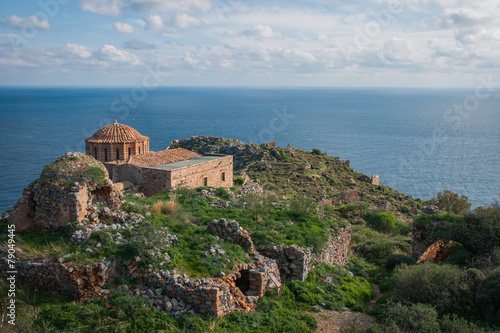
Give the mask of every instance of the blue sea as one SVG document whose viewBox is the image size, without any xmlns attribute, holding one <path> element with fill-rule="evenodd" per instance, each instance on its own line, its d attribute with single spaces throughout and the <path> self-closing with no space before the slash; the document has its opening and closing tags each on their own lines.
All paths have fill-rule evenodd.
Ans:
<svg viewBox="0 0 500 333">
<path fill-rule="evenodd" d="M 345 160 L 349 159 L 353 168 L 368 175 L 379 174 L 382 182 L 416 198 L 429 199 L 445 188 L 468 196 L 474 206 L 487 205 L 500 198 L 500 94 L 483 91 L 477 97 L 474 90 L 416 89 L 238 88 L 160 88 L 149 90 L 138 88 L 4 88 L 0 92 L 0 211 L 8 210 L 21 196 L 23 188 L 39 176 L 43 167 L 64 153 L 70 151 L 84 151 L 84 140 L 100 128 L 116 120 L 137 129 L 141 134 L 149 136 L 152 150 L 166 149 L 172 140 L 188 138 L 195 135 L 209 135 L 240 139 L 245 142 L 259 143 L 276 140 L 278 145 L 310 150 L 316 148 Z"/>
</svg>

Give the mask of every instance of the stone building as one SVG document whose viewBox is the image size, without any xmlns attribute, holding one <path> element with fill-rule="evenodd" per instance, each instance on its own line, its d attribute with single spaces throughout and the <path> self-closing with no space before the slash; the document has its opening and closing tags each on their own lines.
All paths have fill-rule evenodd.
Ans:
<svg viewBox="0 0 500 333">
<path fill-rule="evenodd" d="M 115 182 L 123 182 L 128 181 L 139 187 L 142 192 L 148 196 L 156 194 L 168 188 L 193 188 L 202 186 L 221 187 L 231 187 L 233 183 L 233 155 L 207 154 L 201 155 L 182 148 L 171 149 L 155 152 L 149 150 L 149 137 L 141 135 L 138 131 L 129 126 L 115 122 L 100 129 L 93 136 L 86 139 L 86 153 L 101 161 L 107 168 L 110 178 Z"/>
</svg>

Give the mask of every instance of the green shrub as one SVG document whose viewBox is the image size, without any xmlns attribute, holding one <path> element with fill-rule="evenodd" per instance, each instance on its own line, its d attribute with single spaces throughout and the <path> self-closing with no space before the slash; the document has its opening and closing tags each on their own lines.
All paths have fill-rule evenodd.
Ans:
<svg viewBox="0 0 500 333">
<path fill-rule="evenodd" d="M 377 260 L 385 260 L 390 255 L 397 251 L 401 251 L 408 254 L 411 250 L 411 246 L 408 242 L 388 241 L 383 241 L 381 242 L 368 242 L 358 246 L 354 247 L 354 250 L 370 261 Z M 384 262 L 379 263 L 384 265 Z"/>
<path fill-rule="evenodd" d="M 235 179 L 234 182 L 236 185 L 240 186 L 244 184 L 245 182 L 245 180 L 243 178 L 239 177 Z"/>
<path fill-rule="evenodd" d="M 459 318 L 456 314 L 450 315 L 448 314 L 443 316 L 443 317 L 440 321 L 440 326 L 443 333 L 477 333 L 486 332 L 485 330 L 479 327 L 473 323 L 466 320 L 467 319 Z"/>
<path fill-rule="evenodd" d="M 471 261 L 472 257 L 472 253 L 462 247 L 452 251 L 450 255 L 446 260 L 447 263 L 463 266 L 466 266 Z"/>
<path fill-rule="evenodd" d="M 146 309 L 150 307 L 146 299 L 140 296 L 131 296 L 122 291 L 117 290 L 113 290 L 110 294 L 108 298 L 108 303 L 112 305 L 117 307 L 118 310 L 123 312 L 126 317 L 133 317 L 138 315 Z"/>
<path fill-rule="evenodd" d="M 441 265 L 425 262 L 425 263 L 413 266 L 408 266 L 404 265 L 395 269 L 394 277 L 395 295 L 397 299 L 413 303 L 421 303 L 430 305 L 435 307 L 438 313 L 466 313 L 475 308 L 474 301 L 474 296 L 476 285 L 476 279 L 469 279 L 468 273 L 455 266 L 447 265 Z"/>
<path fill-rule="evenodd" d="M 394 215 L 386 213 L 379 213 L 375 215 L 375 216 L 367 218 L 368 225 L 374 229 L 375 230 L 386 233 L 390 233 L 394 231 L 397 221 Z"/>
<path fill-rule="evenodd" d="M 374 295 L 372 285 L 363 277 L 351 277 L 343 267 L 331 266 L 325 264 L 321 264 L 309 273 L 308 278 L 304 281 L 293 280 L 287 285 L 295 296 L 295 300 L 300 304 L 309 306 L 320 305 L 330 310 L 334 309 L 339 310 L 345 307 L 352 308 L 358 312 L 366 308 L 366 304 Z M 332 283 L 323 282 L 326 277 L 332 278 Z"/>
<path fill-rule="evenodd" d="M 411 209 L 412 208 L 408 206 L 404 206 L 401 208 L 401 212 L 404 213 L 408 213 Z"/>
<path fill-rule="evenodd" d="M 387 316 L 385 320 L 389 327 L 391 332 L 397 332 L 428 333 L 440 333 L 440 328 L 438 320 L 438 315 L 435 309 L 431 306 L 424 304 L 412 304 L 409 306 L 402 305 L 400 302 L 389 307 L 386 314 Z"/>
<path fill-rule="evenodd" d="M 432 198 L 430 201 L 431 204 L 438 206 L 441 210 L 445 210 L 449 213 L 451 212 L 459 215 L 465 212 L 471 207 L 471 203 L 468 202 L 468 198 L 463 195 L 461 196 L 457 193 L 447 190 L 442 191 L 444 192 L 439 192 L 436 198 Z"/>
<path fill-rule="evenodd" d="M 408 256 L 396 254 L 392 254 L 387 257 L 385 265 L 385 269 L 392 270 L 398 266 L 402 264 L 413 265 L 417 262 L 412 258 Z"/>
<path fill-rule="evenodd" d="M 217 188 L 215 191 L 215 193 L 219 198 L 227 200 L 231 198 L 231 196 L 227 191 L 226 189 L 222 188 Z"/>
<path fill-rule="evenodd" d="M 480 252 L 491 253 L 500 243 L 500 205 L 496 203 L 487 208 L 481 207 L 476 208 L 475 210 L 464 215 L 464 218 L 451 224 L 450 229 L 451 239 L 463 244 L 465 248 L 474 254 Z"/>
<path fill-rule="evenodd" d="M 313 150 L 312 148 L 312 153 L 316 155 L 320 155 L 322 154 L 321 150 L 314 148 Z"/>
<path fill-rule="evenodd" d="M 486 277 L 480 291 L 479 298 L 479 302 L 483 307 L 487 313 L 495 314 L 499 315 L 497 318 L 496 322 L 500 324 L 500 267 L 496 267 L 491 273 L 489 273 Z"/>
</svg>

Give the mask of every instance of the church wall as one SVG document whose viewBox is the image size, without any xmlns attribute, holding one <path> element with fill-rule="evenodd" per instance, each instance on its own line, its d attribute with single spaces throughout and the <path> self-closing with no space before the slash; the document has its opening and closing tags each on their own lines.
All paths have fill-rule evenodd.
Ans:
<svg viewBox="0 0 500 333">
<path fill-rule="evenodd" d="M 182 186 L 192 188 L 205 186 L 216 187 L 229 187 L 233 186 L 233 156 L 224 156 L 219 159 L 202 163 L 187 167 L 174 170 L 172 170 L 171 177 L 171 186 L 173 187 Z M 222 178 L 222 173 L 224 173 L 224 181 Z M 205 177 L 206 179 L 206 185 L 205 182 Z"/>
<path fill-rule="evenodd" d="M 209 161 L 186 167 L 174 170 L 161 170 L 149 168 L 142 168 L 140 173 L 141 177 L 141 182 L 144 187 L 144 195 L 150 196 L 163 191 L 167 188 L 172 187 L 176 188 L 178 187 L 193 188 L 205 186 L 218 187 L 229 187 L 233 186 L 233 156 L 224 156 L 216 160 Z M 222 173 L 224 173 L 224 181 L 222 178 Z"/>
</svg>

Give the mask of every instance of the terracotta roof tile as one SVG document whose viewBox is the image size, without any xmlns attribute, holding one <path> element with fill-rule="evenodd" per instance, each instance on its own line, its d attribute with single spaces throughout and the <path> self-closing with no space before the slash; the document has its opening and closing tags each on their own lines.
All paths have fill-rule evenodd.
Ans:
<svg viewBox="0 0 500 333">
<path fill-rule="evenodd" d="M 138 131 L 129 126 L 121 124 L 116 122 L 99 129 L 91 138 L 86 138 L 85 142 L 98 143 L 128 143 L 140 141 L 149 140 L 149 138 L 140 134 Z"/>
<path fill-rule="evenodd" d="M 202 156 L 198 154 L 183 148 L 177 148 L 175 149 L 169 149 L 162 151 L 152 152 L 152 151 L 145 154 L 137 155 L 133 155 L 127 160 L 122 160 L 109 163 L 110 164 L 115 164 L 119 165 L 128 164 L 133 165 L 137 167 L 149 167 L 154 166 L 160 164 L 168 164 L 181 161 L 188 160 L 196 156 Z"/>
</svg>

